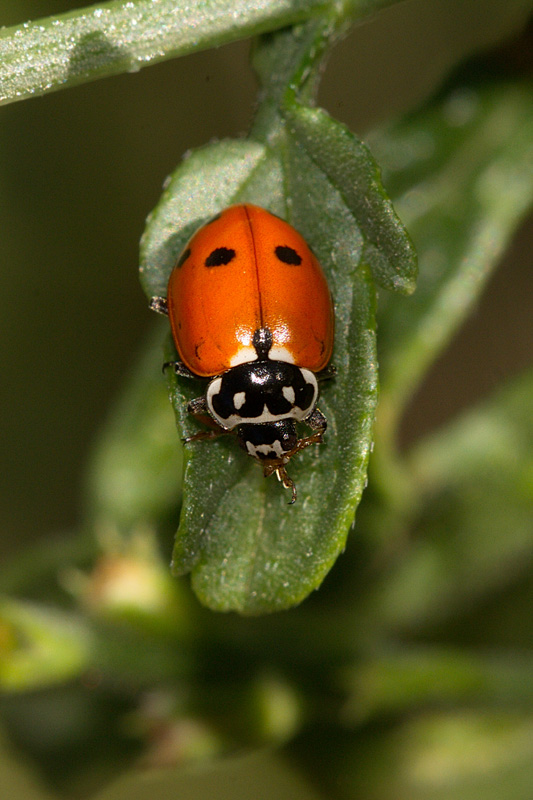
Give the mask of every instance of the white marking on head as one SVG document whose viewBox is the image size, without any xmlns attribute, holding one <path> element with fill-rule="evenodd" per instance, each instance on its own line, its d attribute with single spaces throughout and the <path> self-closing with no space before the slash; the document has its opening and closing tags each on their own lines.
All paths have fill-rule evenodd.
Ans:
<svg viewBox="0 0 533 800">
<path fill-rule="evenodd" d="M 222 378 L 218 377 L 211 381 L 208 387 L 207 394 L 209 398 L 211 398 L 220 393 Z"/>
<path fill-rule="evenodd" d="M 227 422 L 229 421 L 223 419 L 218 415 L 216 413 L 213 407 L 213 398 L 220 393 L 222 381 L 222 377 L 216 377 L 208 385 L 206 393 L 206 401 L 208 410 L 211 415 L 220 425 L 220 426 L 226 430 L 231 430 L 235 425 Z"/>
<path fill-rule="evenodd" d="M 282 386 L 282 393 L 285 399 L 292 405 L 294 404 L 295 400 L 295 392 L 293 386 Z"/>
<path fill-rule="evenodd" d="M 243 391 L 234 394 L 233 401 L 234 406 L 238 411 L 243 406 L 246 401 L 246 393 Z"/>
<path fill-rule="evenodd" d="M 246 447 L 249 454 L 256 458 L 260 458 L 259 454 L 263 454 L 265 456 L 273 458 L 281 458 L 285 453 L 279 440 L 275 440 L 272 444 L 253 445 L 250 441 L 246 441 Z"/>
<path fill-rule="evenodd" d="M 317 380 L 315 374 L 311 371 L 305 368 L 300 368 L 300 371 L 306 383 L 310 384 L 313 388 L 313 398 L 307 409 L 303 413 L 303 414 L 297 418 L 301 421 L 310 415 L 314 409 L 316 405 L 318 397 L 318 385 Z"/>
<path fill-rule="evenodd" d="M 286 419 L 293 419 L 297 421 L 304 421 L 313 411 L 316 405 L 318 394 L 318 385 L 314 373 L 304 367 L 299 369 L 305 381 L 313 387 L 313 396 L 307 408 L 301 409 L 294 404 L 295 397 L 287 396 L 286 391 L 291 392 L 294 396 L 294 389 L 290 387 L 282 387 L 283 396 L 291 402 L 292 407 L 289 413 L 279 414 L 272 414 L 265 403 L 261 412 L 258 416 L 250 417 L 243 416 L 238 413 L 233 414 L 226 418 L 220 417 L 213 408 L 213 397 L 220 393 L 222 380 L 220 377 L 214 378 L 209 385 L 206 393 L 206 397 L 208 409 L 213 418 L 226 430 L 232 430 L 238 425 L 246 423 L 258 424 L 275 422 Z M 237 405 L 243 392 L 234 393 L 235 406 L 238 412 L 242 405 Z"/>
</svg>

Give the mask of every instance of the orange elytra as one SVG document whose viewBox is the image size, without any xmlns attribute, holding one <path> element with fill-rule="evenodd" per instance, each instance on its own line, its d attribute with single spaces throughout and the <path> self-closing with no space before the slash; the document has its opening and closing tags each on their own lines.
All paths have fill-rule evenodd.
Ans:
<svg viewBox="0 0 533 800">
<path fill-rule="evenodd" d="M 259 207 L 247 204 L 230 207 L 201 228 L 192 238 L 171 273 L 167 292 L 168 312 L 175 343 L 182 362 L 196 375 L 209 377 L 256 358 L 253 342 L 254 331 L 268 327 L 272 335 L 271 358 L 290 362 L 318 373 L 330 360 L 333 344 L 333 317 L 330 293 L 320 265 L 302 236 L 288 223 Z"/>
</svg>

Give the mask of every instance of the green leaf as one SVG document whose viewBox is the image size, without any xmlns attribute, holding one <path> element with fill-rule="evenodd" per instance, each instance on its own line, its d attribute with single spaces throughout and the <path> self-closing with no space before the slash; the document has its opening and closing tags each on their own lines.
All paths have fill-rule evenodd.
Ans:
<svg viewBox="0 0 533 800">
<path fill-rule="evenodd" d="M 287 102 L 283 112 L 289 128 L 291 142 L 302 154 L 302 160 L 308 160 L 308 169 L 316 172 L 338 192 L 355 221 L 352 239 L 345 242 L 346 249 L 363 250 L 362 258 L 369 266 L 375 281 L 384 288 L 408 294 L 415 289 L 417 273 L 416 254 L 409 238 L 394 210 L 383 188 L 378 167 L 367 147 L 342 124 L 334 120 L 322 110 L 303 106 L 293 101 Z M 295 184 L 306 174 L 295 170 Z M 294 160 L 299 168 L 297 156 Z"/>
<path fill-rule="evenodd" d="M 533 199 L 533 93 L 530 84 L 508 83 L 492 79 L 477 82 L 461 77 L 428 107 L 385 129 L 367 137 L 374 152 L 384 171 L 385 184 L 413 238 L 419 255 L 420 275 L 416 293 L 407 305 L 393 297 L 384 295 L 380 308 L 380 353 L 381 375 L 380 424 L 395 427 L 407 401 L 430 364 L 442 350 L 471 309 Z"/>
<path fill-rule="evenodd" d="M 289 606 L 300 601 L 320 583 L 343 547 L 364 484 L 376 396 L 376 364 L 373 328 L 374 294 L 366 265 L 345 251 L 343 230 L 353 229 L 353 219 L 332 187 L 325 195 L 322 179 L 317 174 L 317 198 L 312 208 L 307 197 L 292 197 L 291 218 L 296 222 L 309 213 L 305 228 L 314 228 L 309 239 L 323 263 L 336 299 L 337 331 L 335 358 L 340 377 L 325 388 L 319 405 L 330 421 L 326 444 L 302 454 L 290 468 L 301 495 L 295 506 L 288 508 L 286 494 L 273 479 L 265 480 L 257 466 L 229 440 L 195 444 L 188 448 L 183 510 L 174 553 L 174 568 L 177 573 L 193 570 L 193 587 L 204 603 L 215 609 L 235 609 L 245 613 L 259 613 Z M 172 264 L 194 228 L 226 204 L 251 199 L 287 217 L 287 202 L 283 196 L 281 158 L 275 150 L 254 142 L 219 142 L 195 153 L 179 168 L 149 223 L 142 247 L 143 280 L 149 293 L 164 293 Z M 202 392 L 202 384 L 172 377 L 175 408 L 181 429 L 187 435 L 198 429 L 186 413 L 186 402 Z M 331 230 L 324 225 L 325 206 L 336 224 Z"/>
<path fill-rule="evenodd" d="M 385 627 L 414 629 L 453 616 L 472 607 L 473 601 L 504 585 L 529 569 L 533 558 L 533 427 L 531 411 L 533 407 L 533 372 L 529 372 L 498 392 L 496 396 L 465 414 L 442 430 L 425 439 L 411 454 L 409 465 L 413 481 L 419 487 L 422 499 L 415 525 L 420 534 L 375 589 L 361 613 L 364 618 L 375 615 Z"/>
</svg>

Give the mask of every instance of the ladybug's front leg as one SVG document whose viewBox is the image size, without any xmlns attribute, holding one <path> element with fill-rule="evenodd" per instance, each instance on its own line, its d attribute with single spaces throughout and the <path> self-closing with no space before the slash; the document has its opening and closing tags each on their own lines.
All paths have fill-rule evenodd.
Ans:
<svg viewBox="0 0 533 800">
<path fill-rule="evenodd" d="M 317 441 L 321 441 L 322 436 L 325 432 L 327 428 L 327 420 L 324 414 L 316 407 L 313 412 L 305 419 L 305 423 L 313 430 L 317 432 L 314 436 L 320 436 L 320 439 Z"/>
<path fill-rule="evenodd" d="M 290 458 L 297 453 L 311 445 L 322 443 L 324 434 L 327 428 L 327 419 L 318 408 L 315 408 L 311 415 L 303 421 L 315 432 L 309 436 L 298 440 L 296 446 L 287 454 Z"/>
<path fill-rule="evenodd" d="M 151 298 L 149 305 L 150 309 L 154 311 L 163 315 L 168 316 L 168 308 L 167 297 L 155 296 Z"/>
<path fill-rule="evenodd" d="M 193 441 L 212 439 L 230 432 L 221 427 L 211 416 L 208 411 L 205 395 L 188 402 L 187 411 L 198 421 L 212 429 L 208 431 L 201 431 L 182 440 L 186 444 Z"/>
</svg>

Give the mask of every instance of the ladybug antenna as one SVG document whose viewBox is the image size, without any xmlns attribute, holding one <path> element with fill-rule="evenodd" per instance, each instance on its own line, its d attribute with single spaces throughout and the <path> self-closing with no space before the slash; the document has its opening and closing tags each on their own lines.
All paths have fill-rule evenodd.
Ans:
<svg viewBox="0 0 533 800">
<path fill-rule="evenodd" d="M 295 503 L 297 498 L 297 493 L 296 486 L 294 482 L 289 476 L 284 466 L 280 466 L 275 471 L 279 481 L 283 484 L 284 488 L 292 490 L 292 497 L 288 504 L 291 505 Z"/>
<path fill-rule="evenodd" d="M 272 333 L 269 328 L 261 327 L 254 332 L 252 343 L 257 354 L 258 360 L 264 360 L 268 359 L 268 355 L 273 343 Z"/>
</svg>

